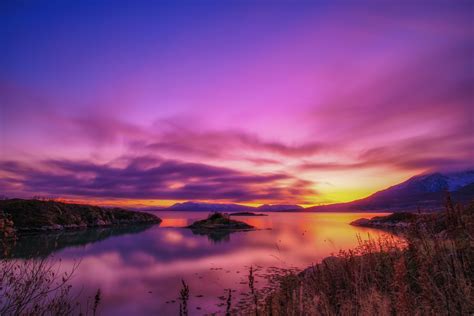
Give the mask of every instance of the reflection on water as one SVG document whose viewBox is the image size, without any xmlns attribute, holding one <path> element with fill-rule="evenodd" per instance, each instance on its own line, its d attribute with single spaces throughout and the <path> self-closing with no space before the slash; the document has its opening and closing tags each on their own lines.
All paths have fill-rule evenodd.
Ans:
<svg viewBox="0 0 474 316">
<path fill-rule="evenodd" d="M 80 247 L 112 237 L 127 234 L 135 234 L 140 233 L 153 226 L 149 224 L 143 224 L 135 226 L 111 227 L 84 229 L 80 230 L 54 231 L 41 234 L 35 234 L 19 236 L 16 240 L 12 240 L 0 246 L 7 249 L 1 249 L 0 254 L 6 255 L 10 258 L 19 258 L 46 257 L 61 249 L 68 247 Z"/>
<path fill-rule="evenodd" d="M 156 214 L 164 219 L 162 225 L 144 229 L 134 234 L 110 234 L 106 237 L 96 234 L 98 242 L 93 243 L 91 237 L 88 242 L 82 243 L 60 241 L 61 246 L 54 248 L 56 258 L 61 258 L 65 270 L 80 258 L 81 262 L 73 281 L 76 289 L 84 287 L 83 293 L 94 293 L 97 288 L 101 288 L 103 299 L 101 307 L 101 315 L 142 315 L 146 314 L 175 315 L 179 309 L 177 299 L 182 278 L 190 285 L 191 294 L 189 304 L 191 314 L 202 315 L 220 310 L 218 296 L 225 295 L 225 289 L 231 288 L 236 290 L 235 297 L 246 291 L 247 270 L 250 265 L 266 268 L 273 267 L 285 268 L 296 267 L 304 268 L 341 249 L 348 249 L 357 245 L 357 233 L 364 239 L 369 234 L 375 238 L 385 233 L 375 230 L 350 226 L 348 222 L 361 217 L 370 217 L 382 214 L 306 213 L 271 213 L 265 217 L 239 217 L 239 219 L 259 228 L 259 230 L 233 233 L 229 236 L 219 237 L 219 242 L 208 236 L 195 235 L 192 231 L 183 227 L 198 219 L 206 217 L 206 213 L 170 212 L 160 212 Z M 32 245 L 31 250 L 42 241 L 25 240 L 21 243 Z M 28 253 L 28 247 L 22 246 L 21 257 Z"/>
<path fill-rule="evenodd" d="M 218 230 L 214 231 L 195 229 L 191 229 L 191 232 L 195 235 L 201 236 L 205 236 L 207 237 L 209 241 L 211 241 L 215 243 L 224 242 L 229 242 L 230 240 L 230 235 L 231 233 L 235 233 L 235 230 L 234 232 L 226 230 Z"/>
</svg>

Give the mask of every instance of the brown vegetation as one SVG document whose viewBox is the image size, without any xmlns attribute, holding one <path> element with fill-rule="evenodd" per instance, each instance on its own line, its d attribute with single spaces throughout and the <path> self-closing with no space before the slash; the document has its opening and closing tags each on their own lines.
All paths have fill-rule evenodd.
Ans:
<svg viewBox="0 0 474 316">
<path fill-rule="evenodd" d="M 71 294 L 72 286 L 68 283 L 77 267 L 77 264 L 68 272 L 60 273 L 60 262 L 55 262 L 50 259 L 33 259 L 21 261 L 3 259 L 0 263 L 0 315 L 91 315 L 96 315 L 101 299 L 100 291 L 98 289 L 92 305 L 92 300 L 88 299 L 85 305 L 78 302 L 76 297 Z"/>
<path fill-rule="evenodd" d="M 360 245 L 356 249 L 340 252 L 337 256 L 326 258 L 323 262 L 300 273 L 275 274 L 271 276 L 271 286 L 258 295 L 258 302 L 251 302 L 239 309 L 238 314 L 258 315 L 468 315 L 474 313 L 474 204 L 466 208 L 454 206 L 448 198 L 445 211 L 436 215 L 427 216 L 423 221 L 417 221 L 404 232 L 405 241 L 388 237 L 378 240 L 360 241 Z"/>
<path fill-rule="evenodd" d="M 188 316 L 188 306 L 189 294 L 190 292 L 189 287 L 185 281 L 183 279 L 182 281 L 182 287 L 180 291 L 180 295 L 179 299 L 180 303 L 179 307 L 180 307 L 179 311 L 179 315 L 182 316 Z"/>
</svg>

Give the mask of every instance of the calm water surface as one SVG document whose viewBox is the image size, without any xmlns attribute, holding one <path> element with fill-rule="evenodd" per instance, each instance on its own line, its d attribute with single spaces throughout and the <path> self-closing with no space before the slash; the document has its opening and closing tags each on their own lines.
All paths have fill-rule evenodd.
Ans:
<svg viewBox="0 0 474 316">
<path fill-rule="evenodd" d="M 375 238 L 385 233 L 377 230 L 349 226 L 350 221 L 363 217 L 368 218 L 385 214 L 375 213 L 271 213 L 265 217 L 235 217 L 259 228 L 255 231 L 233 233 L 229 235 L 194 235 L 192 231 L 183 227 L 198 219 L 206 217 L 207 213 L 173 212 L 155 212 L 163 220 L 162 224 L 148 227 L 90 230 L 37 237 L 25 237 L 19 241 L 12 251 L 15 257 L 24 257 L 34 255 L 45 256 L 51 254 L 57 259 L 61 258 L 61 268 L 66 270 L 80 259 L 80 264 L 74 276 L 73 283 L 75 289 L 82 289 L 81 293 L 93 296 L 99 287 L 103 296 L 100 311 L 102 315 L 176 315 L 179 309 L 177 300 L 182 278 L 189 284 L 191 292 L 189 308 L 192 315 L 222 311 L 218 297 L 226 294 L 224 290 L 230 288 L 236 290 L 234 297 L 247 290 L 246 282 L 249 265 L 260 266 L 263 271 L 269 267 L 287 268 L 296 267 L 305 268 L 342 249 L 349 249 L 357 245 L 357 235 L 364 239 L 369 235 Z"/>
</svg>

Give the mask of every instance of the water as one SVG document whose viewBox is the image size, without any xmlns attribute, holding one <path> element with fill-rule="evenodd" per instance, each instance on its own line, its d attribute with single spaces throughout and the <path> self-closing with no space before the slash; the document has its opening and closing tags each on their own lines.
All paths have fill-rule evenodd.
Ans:
<svg viewBox="0 0 474 316">
<path fill-rule="evenodd" d="M 81 261 L 72 281 L 75 291 L 80 289 L 83 297 L 94 295 L 99 287 L 102 293 L 101 315 L 177 315 L 179 308 L 177 299 L 182 279 L 188 283 L 191 291 L 189 306 L 190 313 L 194 315 L 222 311 L 218 297 L 224 295 L 227 288 L 235 290 L 233 296 L 236 301 L 240 293 L 247 291 L 248 266 L 261 267 L 261 272 L 270 267 L 285 268 L 297 267 L 303 269 L 342 249 L 350 249 L 357 245 L 357 234 L 364 240 L 369 235 L 375 238 L 386 233 L 376 230 L 351 226 L 347 223 L 362 217 L 368 218 L 386 214 L 364 213 L 270 213 L 264 217 L 234 217 L 258 228 L 260 230 L 212 236 L 198 235 L 183 227 L 198 219 L 204 218 L 207 213 L 173 212 L 156 212 L 163 220 L 161 225 L 111 229 L 95 229 L 57 234 L 25 237 L 19 240 L 11 251 L 16 258 L 53 255 L 55 259 L 61 259 L 61 269 L 68 270 L 76 262 Z M 257 279 L 261 286 L 264 279 Z"/>
</svg>

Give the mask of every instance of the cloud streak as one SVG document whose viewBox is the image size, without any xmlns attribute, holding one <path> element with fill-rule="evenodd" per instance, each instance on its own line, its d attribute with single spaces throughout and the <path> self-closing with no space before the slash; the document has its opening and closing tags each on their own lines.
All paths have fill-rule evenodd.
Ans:
<svg viewBox="0 0 474 316">
<path fill-rule="evenodd" d="M 52 160 L 42 162 L 41 166 L 33 167 L 21 163 L 6 161 L 0 163 L 0 172 L 7 175 L 0 184 L 2 190 L 8 194 L 11 189 L 20 187 L 26 195 L 44 195 L 60 197 L 91 198 L 108 198 L 154 200 L 158 199 L 171 200 L 218 200 L 244 202 L 267 201 L 287 201 L 290 195 L 294 201 L 307 202 L 308 197 L 317 195 L 316 191 L 310 187 L 312 183 L 281 173 L 263 174 L 255 174 L 245 173 L 227 168 L 222 168 L 196 163 L 190 163 L 172 160 L 153 159 L 149 157 L 136 157 L 128 160 L 127 164 L 121 167 L 108 164 L 100 165 L 84 161 Z"/>
<path fill-rule="evenodd" d="M 422 5 L 414 3 L 401 6 L 370 1 L 363 7 L 335 3 L 325 6 L 306 2 L 289 10 L 285 5 L 273 4 L 272 8 L 248 3 L 237 6 L 225 3 L 218 9 L 207 3 L 198 7 L 175 4 L 166 7 L 135 4 L 132 11 L 116 3 L 113 10 L 99 10 L 82 3 L 50 10 L 37 3 L 1 12 L 0 27 L 12 31 L 0 33 L 0 41 L 8 44 L 8 49 L 0 51 L 0 146 L 1 156 L 0 187 L 10 195 L 34 194 L 121 199 L 198 199 L 247 202 L 264 201 L 343 200 L 362 196 L 420 172 L 471 168 L 474 157 L 474 71 L 474 46 L 470 7 L 465 1 L 455 5 L 437 1 Z M 103 23 L 102 12 L 110 12 L 107 25 Z"/>
</svg>

